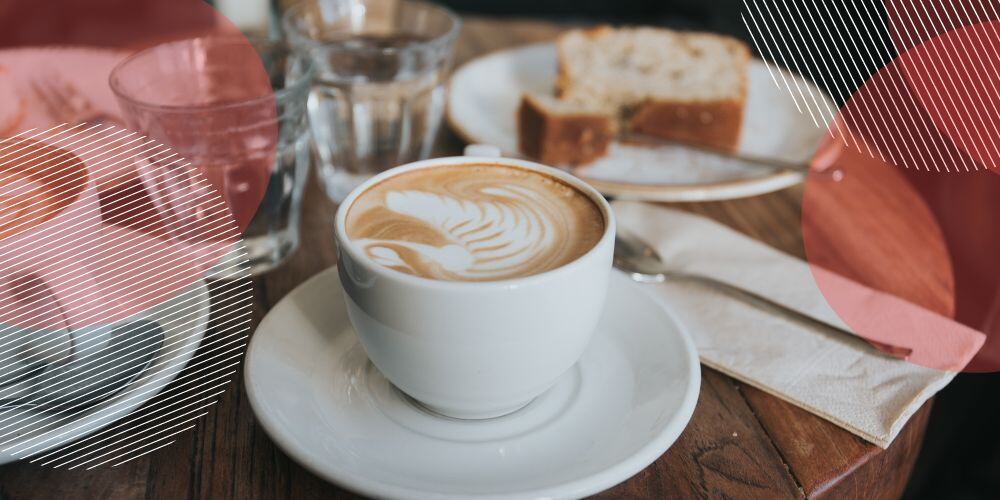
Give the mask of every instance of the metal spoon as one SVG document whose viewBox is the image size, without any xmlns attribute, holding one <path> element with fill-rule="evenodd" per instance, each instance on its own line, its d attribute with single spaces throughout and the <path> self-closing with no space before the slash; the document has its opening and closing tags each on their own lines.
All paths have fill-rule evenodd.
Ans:
<svg viewBox="0 0 1000 500">
<path fill-rule="evenodd" d="M 662 283 L 668 280 L 682 280 L 700 283 L 727 294 L 733 297 L 793 320 L 840 333 L 855 336 L 852 332 L 825 323 L 758 294 L 708 276 L 667 269 L 661 257 L 653 247 L 634 235 L 624 232 L 619 227 L 615 243 L 613 262 L 615 267 L 625 272 L 635 281 L 642 283 Z M 863 339 L 878 350 L 893 357 L 906 360 L 912 353 L 912 349 L 874 341 L 869 339 Z"/>
<path fill-rule="evenodd" d="M 157 357 L 164 341 L 163 329 L 155 322 L 140 320 L 116 327 L 113 331 L 109 345 L 103 349 L 113 354 L 103 355 L 99 352 L 92 357 L 86 357 L 56 366 L 48 366 L 31 381 L 31 387 L 27 394 L 0 403 L 0 411 L 15 409 L 28 409 L 60 414 L 79 412 L 113 397 L 143 374 Z"/>
</svg>

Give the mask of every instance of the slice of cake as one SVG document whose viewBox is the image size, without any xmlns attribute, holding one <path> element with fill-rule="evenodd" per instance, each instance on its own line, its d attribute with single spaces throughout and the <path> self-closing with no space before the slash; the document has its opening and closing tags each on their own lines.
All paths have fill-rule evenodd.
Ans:
<svg viewBox="0 0 1000 500">
<path fill-rule="evenodd" d="M 564 101 L 551 96 L 532 94 L 523 94 L 518 111 L 518 134 L 519 148 L 522 153 L 542 163 L 553 165 L 575 165 L 587 163 L 605 155 L 609 144 L 616 134 L 615 117 L 606 110 L 587 102 L 577 103 Z"/>
<path fill-rule="evenodd" d="M 738 146 L 747 87 L 748 48 L 744 43 L 733 38 L 707 33 L 682 32 L 646 27 L 615 29 L 606 26 L 587 30 L 572 30 L 560 36 L 557 42 L 558 60 L 557 97 L 568 104 L 614 110 L 624 127 L 631 132 L 731 151 Z"/>
</svg>

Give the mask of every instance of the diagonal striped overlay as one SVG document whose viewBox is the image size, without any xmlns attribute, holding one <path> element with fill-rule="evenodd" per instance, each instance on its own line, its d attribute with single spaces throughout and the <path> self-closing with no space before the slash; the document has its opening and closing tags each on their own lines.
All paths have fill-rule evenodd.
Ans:
<svg viewBox="0 0 1000 500">
<path fill-rule="evenodd" d="M 45 130 L 34 130 L 0 141 L 0 459 L 26 459 L 45 466 L 85 469 L 117 466 L 166 446 L 204 417 L 230 383 L 242 357 L 248 335 L 253 294 L 246 252 L 224 197 L 192 164 L 149 138 L 114 126 L 61 125 Z"/>
<path fill-rule="evenodd" d="M 817 126 L 827 128 L 831 137 L 850 148 L 888 164 L 921 171 L 952 173 L 994 169 L 1000 164 L 1000 106 L 995 78 L 1000 30 L 996 25 L 1000 15 L 993 3 L 980 0 L 863 0 L 856 2 L 824 2 L 820 0 L 743 0 L 741 19 L 755 48 L 768 65 L 782 65 L 807 77 L 826 90 L 843 107 L 833 113 L 800 89 L 774 82 L 787 91 L 801 112 L 810 115 Z"/>
</svg>

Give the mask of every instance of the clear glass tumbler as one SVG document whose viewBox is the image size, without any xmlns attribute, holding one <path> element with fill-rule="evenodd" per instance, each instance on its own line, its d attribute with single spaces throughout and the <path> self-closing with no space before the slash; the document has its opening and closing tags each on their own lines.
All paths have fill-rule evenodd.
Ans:
<svg viewBox="0 0 1000 500">
<path fill-rule="evenodd" d="M 282 42 L 229 37 L 208 37 L 171 42 L 144 50 L 126 59 L 112 72 L 110 83 L 129 126 L 168 147 L 191 163 L 221 194 L 243 232 L 243 241 L 247 249 L 251 275 L 258 275 L 278 266 L 298 248 L 302 193 L 308 174 L 310 142 L 306 108 L 314 67 L 308 57 L 295 53 Z"/>
<path fill-rule="evenodd" d="M 440 126 L 445 105 L 445 80 L 460 22 L 454 13 L 439 6 L 408 0 L 304 0 L 286 12 L 283 21 L 285 35 L 295 48 L 310 55 L 317 68 L 316 78 L 309 100 L 309 115 L 320 176 L 331 199 L 338 203 L 355 187 L 374 174 L 394 166 L 429 157 Z"/>
</svg>

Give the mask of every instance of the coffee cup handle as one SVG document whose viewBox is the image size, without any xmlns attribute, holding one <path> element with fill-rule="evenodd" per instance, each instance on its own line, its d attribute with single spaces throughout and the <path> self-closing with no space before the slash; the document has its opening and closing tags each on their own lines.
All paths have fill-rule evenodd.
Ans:
<svg viewBox="0 0 1000 500">
<path fill-rule="evenodd" d="M 469 144 L 464 149 L 463 156 L 496 158 L 502 157 L 501 150 L 496 146 L 485 144 Z"/>
</svg>

